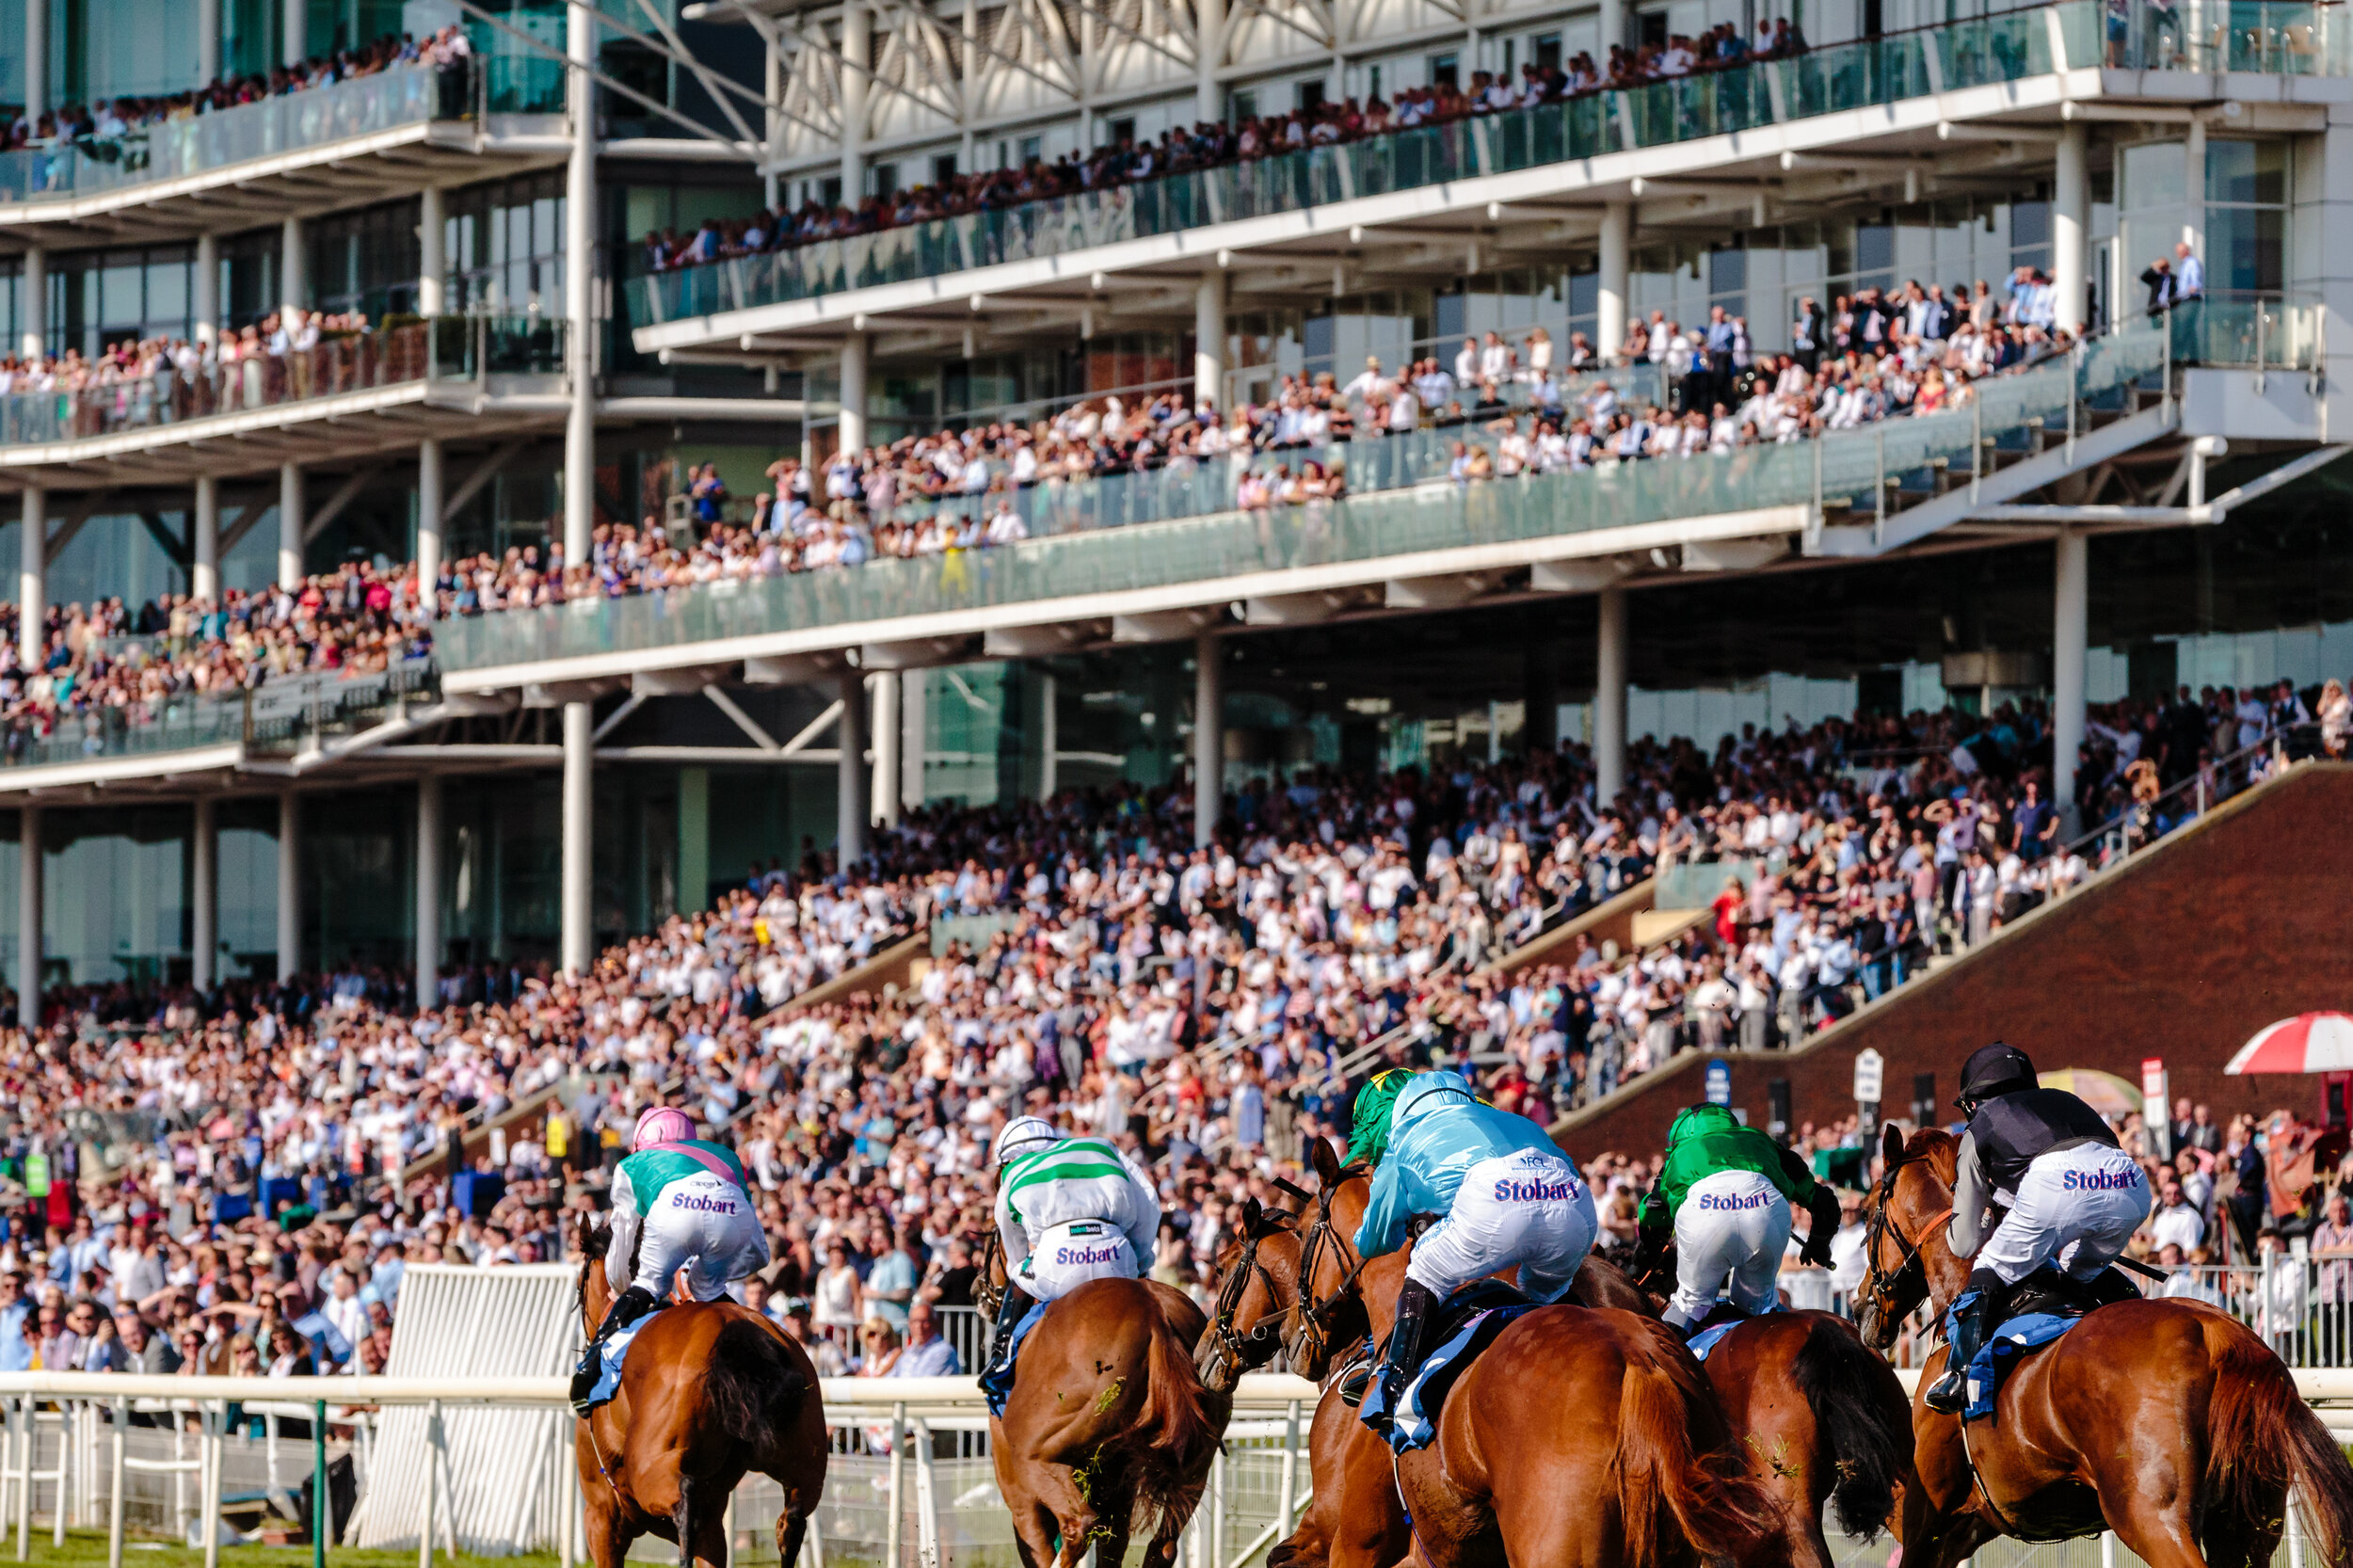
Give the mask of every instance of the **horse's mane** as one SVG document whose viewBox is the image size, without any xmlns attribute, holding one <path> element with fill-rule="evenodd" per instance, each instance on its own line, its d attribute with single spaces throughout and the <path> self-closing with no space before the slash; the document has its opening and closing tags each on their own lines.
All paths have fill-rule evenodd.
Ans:
<svg viewBox="0 0 2353 1568">
<path fill-rule="evenodd" d="M 1925 1163 L 1941 1178 L 1948 1189 L 1957 1181 L 1959 1139 L 1942 1128 L 1929 1127 L 1913 1132 L 1905 1144 L 1905 1161 Z"/>
</svg>

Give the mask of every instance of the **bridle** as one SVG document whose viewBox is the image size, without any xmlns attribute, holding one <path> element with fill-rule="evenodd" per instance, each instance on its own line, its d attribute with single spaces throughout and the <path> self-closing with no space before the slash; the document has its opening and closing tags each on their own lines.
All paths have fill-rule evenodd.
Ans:
<svg viewBox="0 0 2353 1568">
<path fill-rule="evenodd" d="M 1259 1222 L 1245 1228 L 1240 1243 L 1241 1251 L 1232 1266 L 1224 1272 L 1203 1356 L 1198 1357 L 1206 1373 L 1210 1368 L 1231 1368 L 1236 1372 L 1254 1369 L 1269 1361 L 1283 1343 L 1281 1320 L 1299 1312 L 1297 1294 L 1289 1306 L 1265 1315 L 1246 1333 L 1237 1333 L 1232 1324 L 1251 1283 L 1262 1283 L 1271 1303 L 1282 1299 L 1277 1282 L 1257 1255 L 1261 1243 L 1266 1237 L 1287 1231 L 1293 1217 L 1281 1209 L 1264 1213 Z"/>
<path fill-rule="evenodd" d="M 1337 1263 L 1345 1264 L 1355 1250 L 1352 1241 L 1336 1234 L 1332 1220 L 1333 1204 L 1339 1186 L 1367 1171 L 1363 1163 L 1353 1163 L 1337 1170 L 1317 1193 L 1314 1219 L 1303 1246 L 1299 1264 L 1295 1328 L 1288 1347 L 1294 1368 L 1320 1364 L 1328 1354 L 1328 1337 L 1332 1320 L 1369 1262 L 1359 1254 L 1330 1294 L 1319 1299 L 1314 1294 L 1317 1261 L 1322 1249 L 1331 1248 Z"/>
<path fill-rule="evenodd" d="M 1887 1163 L 1879 1182 L 1866 1228 L 1865 1252 L 1866 1270 L 1864 1287 L 1882 1322 L 1898 1323 L 1911 1308 L 1897 1305 L 1916 1278 L 1920 1300 L 1932 1295 L 1922 1240 L 1907 1236 L 1888 1214 L 1898 1173 L 1908 1166 L 1925 1162 L 1928 1154 L 1908 1152 Z M 1892 1271 L 1881 1268 L 1881 1244 L 1883 1238 L 1894 1240 L 1902 1259 Z M 1933 1217 L 1920 1232 L 1921 1237 L 1932 1232 L 1938 1217 Z"/>
<path fill-rule="evenodd" d="M 992 1284 L 994 1269 L 1001 1255 L 1001 1237 L 993 1224 L 987 1231 L 972 1287 L 972 1298 L 986 1320 L 994 1321 L 1002 1306 L 1004 1287 Z"/>
</svg>

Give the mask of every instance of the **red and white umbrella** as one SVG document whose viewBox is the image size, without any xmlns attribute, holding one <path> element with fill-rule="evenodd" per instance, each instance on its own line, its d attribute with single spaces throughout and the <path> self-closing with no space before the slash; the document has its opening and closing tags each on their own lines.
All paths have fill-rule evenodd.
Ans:
<svg viewBox="0 0 2353 1568">
<path fill-rule="evenodd" d="M 2311 1012 L 2274 1023 L 2256 1033 L 2231 1060 L 2224 1072 L 2233 1075 L 2261 1073 L 2294 1074 L 2353 1072 L 2353 1015 L 2340 1012 Z"/>
</svg>

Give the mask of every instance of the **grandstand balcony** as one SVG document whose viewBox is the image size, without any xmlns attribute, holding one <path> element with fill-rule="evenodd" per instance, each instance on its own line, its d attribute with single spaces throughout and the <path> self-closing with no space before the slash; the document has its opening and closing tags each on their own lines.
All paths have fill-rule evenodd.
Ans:
<svg viewBox="0 0 2353 1568">
<path fill-rule="evenodd" d="M 2353 27 L 2340 7 L 2227 3 L 2196 7 L 2187 25 L 2160 31 L 2144 7 L 2113 32 L 2095 0 L 2057 3 L 1818 47 L 1801 55 L 1085 193 L 656 273 L 632 284 L 638 347 L 669 355 L 757 357 L 870 336 L 874 356 L 929 353 L 995 327 L 1010 331 L 1160 314 L 1191 322 L 1204 274 L 1224 298 L 1337 296 L 1390 277 L 1477 270 L 1591 244 L 1613 203 L 1642 224 L 1740 229 L 1870 198 L 1916 202 L 1933 194 L 2044 179 L 2060 127 L 2098 121 L 2174 125 L 2212 112 L 2234 133 L 2313 134 L 2330 124 L 2331 106 L 2353 103 Z"/>
<path fill-rule="evenodd" d="M 435 182 L 472 181 L 561 165 L 570 146 L 560 73 L 528 72 L 504 56 L 474 56 L 438 68 L 404 68 L 100 137 L 0 152 L 0 243 L 55 247 L 165 242 L 295 216 L 314 216 L 408 194 Z"/>
</svg>

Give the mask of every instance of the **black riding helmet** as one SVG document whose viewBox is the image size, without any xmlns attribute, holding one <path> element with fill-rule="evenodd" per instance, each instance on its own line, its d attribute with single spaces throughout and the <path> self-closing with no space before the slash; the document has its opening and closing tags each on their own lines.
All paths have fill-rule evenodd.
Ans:
<svg viewBox="0 0 2353 1568">
<path fill-rule="evenodd" d="M 1954 1104 L 1966 1114 L 1974 1106 L 1998 1095 L 2034 1088 L 2039 1080 L 2030 1059 L 2023 1051 L 1999 1040 L 1975 1050 L 1964 1065 L 1961 1085 Z"/>
</svg>

